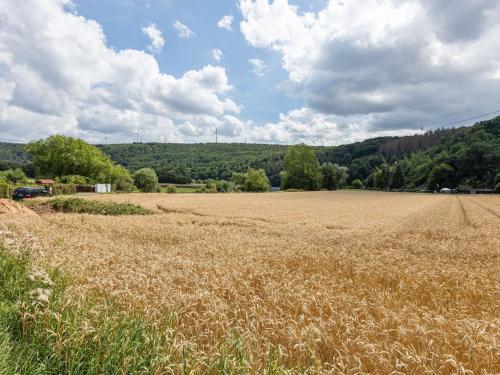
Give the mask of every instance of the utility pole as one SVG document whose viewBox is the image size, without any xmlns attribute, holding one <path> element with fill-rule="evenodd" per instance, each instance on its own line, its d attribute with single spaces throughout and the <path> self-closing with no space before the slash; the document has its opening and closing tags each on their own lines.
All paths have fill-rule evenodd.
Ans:
<svg viewBox="0 0 500 375">
<path fill-rule="evenodd" d="M 109 178 L 108 183 L 109 181 L 110 191 L 109 191 L 111 194 L 111 167 L 110 165 L 109 172 Z M 106 134 L 106 144 L 108 147 L 109 142 L 108 144 L 108 134 Z"/>
<path fill-rule="evenodd" d="M 216 126 L 215 131 L 215 142 L 217 145 L 218 141 L 218 130 Z"/>
</svg>

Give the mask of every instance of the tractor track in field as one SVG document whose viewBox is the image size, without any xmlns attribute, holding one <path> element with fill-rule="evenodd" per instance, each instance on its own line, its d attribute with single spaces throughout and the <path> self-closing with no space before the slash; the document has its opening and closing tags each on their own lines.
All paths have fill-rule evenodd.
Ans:
<svg viewBox="0 0 500 375">
<path fill-rule="evenodd" d="M 471 219 L 465 208 L 461 199 L 457 196 L 456 198 L 460 206 L 462 214 L 463 220 L 466 226 L 475 227 L 475 225 Z"/>
<path fill-rule="evenodd" d="M 473 199 L 470 199 L 471 203 L 472 202 L 483 209 L 490 213 L 497 218 L 500 219 L 500 214 L 495 211 L 492 209 L 488 207 L 481 203 L 480 203 Z"/>
</svg>

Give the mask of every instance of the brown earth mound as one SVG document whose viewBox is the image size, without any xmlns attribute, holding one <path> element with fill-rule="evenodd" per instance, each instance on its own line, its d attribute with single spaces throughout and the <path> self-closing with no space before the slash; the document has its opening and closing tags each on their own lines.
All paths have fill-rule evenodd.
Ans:
<svg viewBox="0 0 500 375">
<path fill-rule="evenodd" d="M 0 199 L 0 214 L 18 213 L 27 214 L 36 214 L 32 210 L 25 206 L 19 203 L 5 199 Z"/>
</svg>

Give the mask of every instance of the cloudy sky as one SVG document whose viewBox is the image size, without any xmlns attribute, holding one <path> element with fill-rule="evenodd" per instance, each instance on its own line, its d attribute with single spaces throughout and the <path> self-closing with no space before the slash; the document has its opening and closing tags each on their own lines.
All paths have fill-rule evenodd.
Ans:
<svg viewBox="0 0 500 375">
<path fill-rule="evenodd" d="M 140 141 L 199 142 L 213 141 L 216 127 L 222 142 L 304 143 L 326 145 L 341 144 L 381 135 L 407 134 L 438 127 L 472 123 L 477 116 L 500 111 L 500 0 L 445 1 L 441 0 L 51 0 L 2 0 L 0 8 L 0 141 L 24 142 L 58 133 L 77 136 L 94 143 L 135 141 L 138 130 Z"/>
</svg>

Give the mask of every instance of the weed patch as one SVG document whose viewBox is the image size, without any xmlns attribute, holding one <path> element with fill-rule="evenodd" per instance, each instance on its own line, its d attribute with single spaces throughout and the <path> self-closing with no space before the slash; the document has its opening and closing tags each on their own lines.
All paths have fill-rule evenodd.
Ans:
<svg viewBox="0 0 500 375">
<path fill-rule="evenodd" d="M 41 203 L 41 206 L 49 207 L 55 211 L 71 213 L 84 213 L 100 215 L 110 215 L 114 216 L 123 215 L 149 215 L 153 212 L 141 206 L 129 203 L 119 203 L 107 201 L 95 201 L 78 198 L 55 198 Z"/>
</svg>

